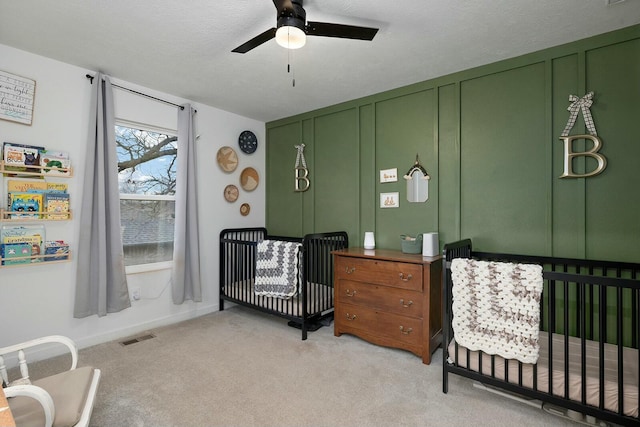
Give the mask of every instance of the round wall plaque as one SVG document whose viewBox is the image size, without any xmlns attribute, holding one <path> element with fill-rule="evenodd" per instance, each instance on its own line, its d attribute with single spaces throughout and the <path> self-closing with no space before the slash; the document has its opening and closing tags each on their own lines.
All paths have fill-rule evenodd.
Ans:
<svg viewBox="0 0 640 427">
<path fill-rule="evenodd" d="M 255 169 L 251 167 L 246 167 L 242 172 L 240 178 L 240 183 L 242 188 L 246 191 L 252 191 L 258 186 L 259 182 L 259 177 L 258 173 Z"/>
<path fill-rule="evenodd" d="M 223 171 L 228 172 L 233 172 L 237 168 L 238 162 L 238 158 L 236 152 L 232 148 L 227 146 L 223 146 L 218 150 L 217 155 L 217 162 Z"/>
<path fill-rule="evenodd" d="M 252 132 L 248 130 L 244 130 L 240 135 L 238 141 L 241 151 L 247 154 L 250 154 L 256 151 L 258 143 L 256 135 Z"/>
<path fill-rule="evenodd" d="M 240 212 L 242 216 L 247 216 L 250 212 L 250 205 L 247 203 L 243 203 L 240 208 Z"/>
<path fill-rule="evenodd" d="M 224 196 L 225 200 L 231 203 L 235 202 L 238 199 L 239 193 L 237 186 L 230 184 L 225 187 L 224 192 Z"/>
</svg>

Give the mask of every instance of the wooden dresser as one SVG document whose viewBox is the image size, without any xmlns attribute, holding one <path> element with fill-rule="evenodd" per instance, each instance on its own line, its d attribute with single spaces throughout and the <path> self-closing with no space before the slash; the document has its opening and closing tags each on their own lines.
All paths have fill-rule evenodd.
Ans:
<svg viewBox="0 0 640 427">
<path fill-rule="evenodd" d="M 442 317 L 441 283 L 442 265 L 441 257 L 424 257 L 420 254 L 406 254 L 400 251 L 379 249 L 367 250 L 360 248 L 350 248 L 334 252 L 335 300 L 334 335 L 339 336 L 344 333 L 353 334 L 374 344 L 408 350 L 422 357 L 423 363 L 429 364 L 433 352 L 440 346 L 442 339 L 441 321 Z"/>
</svg>

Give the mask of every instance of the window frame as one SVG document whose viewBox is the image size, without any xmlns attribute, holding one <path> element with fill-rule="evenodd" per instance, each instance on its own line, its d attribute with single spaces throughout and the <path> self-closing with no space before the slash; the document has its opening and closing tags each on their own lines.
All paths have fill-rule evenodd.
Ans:
<svg viewBox="0 0 640 427">
<path fill-rule="evenodd" d="M 176 130 L 123 119 L 116 119 L 114 127 L 121 127 L 157 133 L 169 136 L 178 136 L 178 131 Z M 149 263 L 131 265 L 125 266 L 125 273 L 129 275 L 172 269 L 173 263 L 173 259 L 169 260 Z M 161 201 L 175 201 L 176 194 L 170 195 L 152 195 L 146 194 L 124 193 L 119 193 L 119 200 Z M 124 243 L 123 248 L 124 251 Z"/>
</svg>

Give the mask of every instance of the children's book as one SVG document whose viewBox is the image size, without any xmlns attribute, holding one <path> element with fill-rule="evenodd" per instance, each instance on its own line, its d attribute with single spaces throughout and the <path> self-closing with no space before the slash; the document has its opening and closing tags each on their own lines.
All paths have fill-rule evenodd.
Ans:
<svg viewBox="0 0 640 427">
<path fill-rule="evenodd" d="M 6 237 L 4 245 L 25 245 L 29 247 L 29 253 L 30 257 L 28 263 L 41 262 L 42 258 L 32 256 L 36 255 L 40 255 L 42 253 L 42 249 L 43 245 L 41 236 L 26 236 L 24 237 Z"/>
<path fill-rule="evenodd" d="M 9 243 L 7 244 L 0 244 L 0 258 L 2 258 L 2 265 L 10 265 L 31 263 L 32 245 L 27 243 Z"/>
<path fill-rule="evenodd" d="M 47 182 L 37 179 L 7 179 L 7 192 L 11 193 L 16 192 L 28 192 L 31 190 L 39 190 L 46 191 L 48 187 Z"/>
<path fill-rule="evenodd" d="M 44 150 L 44 147 L 21 144 L 16 144 L 8 142 L 3 142 L 3 157 L 5 165 L 5 171 L 25 172 L 36 173 L 41 173 L 40 167 L 40 150 Z M 17 176 L 20 174 L 5 174 L 9 176 Z"/>
<path fill-rule="evenodd" d="M 67 260 L 69 257 L 69 245 L 63 241 L 47 241 L 45 245 L 45 261 L 50 261 Z"/>
<path fill-rule="evenodd" d="M 44 217 L 47 219 L 69 219 L 69 212 L 70 208 L 69 195 L 68 193 L 44 193 L 44 207 L 43 211 L 49 213 Z"/>
<path fill-rule="evenodd" d="M 42 169 L 42 173 L 46 175 L 63 176 L 70 176 L 70 161 L 68 152 L 47 150 L 40 150 L 40 158 Z"/>
<path fill-rule="evenodd" d="M 61 183 L 47 182 L 46 185 L 46 191 L 50 193 L 67 193 L 68 187 L 69 186 L 65 183 Z"/>
<path fill-rule="evenodd" d="M 42 192 L 47 190 L 47 184 L 45 181 L 36 179 L 6 179 L 7 187 L 7 210 L 10 210 L 11 203 L 10 196 L 11 193 Z"/>
<path fill-rule="evenodd" d="M 43 211 L 43 194 L 33 193 L 17 193 L 9 193 L 9 199 L 10 203 L 9 208 L 10 214 L 12 219 L 17 218 L 39 218 L 40 214 L 38 213 Z"/>
<path fill-rule="evenodd" d="M 21 225 L 17 226 L 11 225 L 3 225 L 0 229 L 0 244 L 20 243 L 31 244 L 31 262 L 41 262 L 43 258 L 37 257 L 44 252 L 45 230 L 44 225 L 38 224 L 32 225 Z"/>
</svg>

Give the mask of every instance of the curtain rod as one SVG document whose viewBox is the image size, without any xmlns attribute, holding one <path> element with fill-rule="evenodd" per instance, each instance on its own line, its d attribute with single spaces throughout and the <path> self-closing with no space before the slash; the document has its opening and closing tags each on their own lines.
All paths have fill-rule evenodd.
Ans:
<svg viewBox="0 0 640 427">
<path fill-rule="evenodd" d="M 182 110 L 184 110 L 184 107 L 180 105 L 161 99 L 141 92 L 112 83 L 111 84 L 112 86 L 132 93 L 145 97 L 161 102 L 180 108 Z M 94 77 L 89 74 L 86 74 L 86 78 L 90 80 L 92 85 Z M 197 114 L 197 109 L 193 111 Z"/>
</svg>

